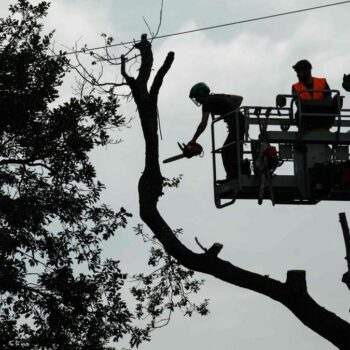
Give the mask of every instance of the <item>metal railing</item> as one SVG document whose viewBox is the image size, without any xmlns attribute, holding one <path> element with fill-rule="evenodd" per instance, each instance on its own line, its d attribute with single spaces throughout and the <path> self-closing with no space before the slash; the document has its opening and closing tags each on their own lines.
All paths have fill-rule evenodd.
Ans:
<svg viewBox="0 0 350 350">
<path fill-rule="evenodd" d="M 241 160 L 243 160 L 243 155 L 248 155 L 249 162 L 254 160 L 251 144 L 252 140 L 249 136 L 249 128 L 253 125 L 258 125 L 262 122 L 267 122 L 269 126 L 280 126 L 283 130 L 283 125 L 288 127 L 283 131 L 288 132 L 289 127 L 293 126 L 299 129 L 295 134 L 299 133 L 303 118 L 311 115 L 315 117 L 322 117 L 326 113 L 306 113 L 302 111 L 302 104 L 300 94 L 295 95 L 279 95 L 291 100 L 288 107 L 280 106 L 273 107 L 245 106 L 241 107 L 226 114 L 213 119 L 211 125 L 212 146 L 213 180 L 214 190 L 218 188 L 217 177 L 218 173 L 217 166 L 217 154 L 220 154 L 225 148 L 234 146 L 234 152 L 236 152 L 236 161 L 237 159 L 235 187 L 238 192 L 242 187 Z M 350 109 L 341 109 L 343 96 L 340 96 L 339 90 L 331 90 L 327 92 L 334 93 L 335 108 L 333 114 L 335 118 L 333 126 L 337 128 L 335 133 L 329 135 L 340 135 L 344 127 L 350 127 Z M 223 146 L 217 144 L 215 129 L 218 123 L 228 120 L 230 118 L 234 118 L 234 127 L 235 137 L 233 141 Z M 244 137 L 240 139 L 240 127 L 241 129 L 239 114 L 244 113 Z M 251 150 L 241 152 L 241 143 L 247 143 Z M 299 111 L 299 121 L 296 120 L 294 110 L 294 103 Z M 295 143 L 297 139 L 291 139 L 290 137 L 286 143 L 279 141 L 280 144 Z M 234 202 L 235 198 L 232 201 L 219 207 L 225 206 Z M 321 90 L 307 90 L 313 92 L 317 92 Z M 281 132 L 280 135 L 288 135 Z M 290 162 L 294 159 L 288 159 Z M 268 112 L 268 117 L 265 116 Z"/>
</svg>

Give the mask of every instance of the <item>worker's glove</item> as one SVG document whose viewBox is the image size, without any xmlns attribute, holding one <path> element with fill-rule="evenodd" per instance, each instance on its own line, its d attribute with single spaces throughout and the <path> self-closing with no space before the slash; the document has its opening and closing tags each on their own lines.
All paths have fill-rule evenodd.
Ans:
<svg viewBox="0 0 350 350">
<path fill-rule="evenodd" d="M 202 153 L 203 149 L 201 145 L 197 143 L 193 142 L 189 142 L 186 146 L 185 144 L 182 150 L 184 155 L 188 158 L 199 155 Z"/>
</svg>

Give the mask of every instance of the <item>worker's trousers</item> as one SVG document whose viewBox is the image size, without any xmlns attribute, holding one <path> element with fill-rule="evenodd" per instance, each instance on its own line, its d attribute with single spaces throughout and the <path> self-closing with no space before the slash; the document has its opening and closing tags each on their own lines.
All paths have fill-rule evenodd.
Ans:
<svg viewBox="0 0 350 350">
<path fill-rule="evenodd" d="M 239 140 L 237 140 L 236 132 L 235 128 L 230 127 L 228 130 L 228 135 L 225 141 L 221 152 L 223 164 L 226 172 L 226 176 L 228 179 L 237 178 L 238 176 L 238 164 L 243 158 L 243 144 L 244 132 L 242 131 L 239 132 Z M 237 151 L 237 147 L 239 148 L 239 153 L 240 155 L 238 159 Z M 237 141 L 239 143 L 237 146 Z"/>
</svg>

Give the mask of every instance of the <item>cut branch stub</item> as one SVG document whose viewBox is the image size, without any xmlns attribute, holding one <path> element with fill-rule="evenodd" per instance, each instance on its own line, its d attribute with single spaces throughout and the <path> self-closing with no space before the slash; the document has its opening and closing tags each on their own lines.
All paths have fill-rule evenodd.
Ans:
<svg viewBox="0 0 350 350">
<path fill-rule="evenodd" d="M 306 272 L 303 270 L 291 270 L 287 272 L 287 276 L 286 285 L 296 292 L 299 293 L 303 293 L 307 292 L 306 276 Z"/>
<path fill-rule="evenodd" d="M 205 254 L 210 258 L 214 258 L 217 257 L 221 250 L 222 250 L 223 246 L 221 243 L 214 243 L 207 251 Z"/>
<path fill-rule="evenodd" d="M 153 64 L 153 55 L 151 47 L 151 43 L 147 40 L 147 34 L 142 34 L 141 39 L 141 41 L 140 41 L 133 46 L 138 49 L 140 51 L 141 57 L 141 63 L 138 76 L 137 79 L 139 81 L 144 85 L 146 85 L 150 76 Z"/>
</svg>

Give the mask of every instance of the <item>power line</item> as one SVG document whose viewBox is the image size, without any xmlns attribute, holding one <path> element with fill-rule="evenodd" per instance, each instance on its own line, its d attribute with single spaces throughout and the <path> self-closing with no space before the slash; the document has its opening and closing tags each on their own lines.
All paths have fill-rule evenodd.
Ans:
<svg viewBox="0 0 350 350">
<path fill-rule="evenodd" d="M 188 34 L 196 32 L 215 29 L 230 26 L 251 22 L 289 15 L 329 7 L 341 5 L 348 3 L 350 3 L 350 0 L 349 1 L 345 1 L 312 7 L 291 11 L 275 14 L 259 17 L 233 22 L 212 26 L 204 27 L 196 29 L 178 32 L 162 35 L 157 36 L 151 39 L 154 40 L 159 39 Z M 88 48 L 67 53 L 66 55 L 78 53 L 104 49 L 110 47 L 114 47 L 137 43 L 141 40 L 132 40 L 134 41 L 123 42 L 116 44 L 107 45 L 93 48 Z"/>
</svg>

